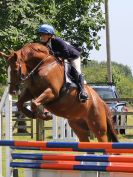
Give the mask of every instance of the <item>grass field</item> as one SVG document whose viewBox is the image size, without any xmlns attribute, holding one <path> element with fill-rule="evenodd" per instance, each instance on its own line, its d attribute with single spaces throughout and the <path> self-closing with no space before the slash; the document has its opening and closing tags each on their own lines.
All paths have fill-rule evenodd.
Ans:
<svg viewBox="0 0 133 177">
<path fill-rule="evenodd" d="M 128 129 L 130 130 L 126 130 L 126 135 L 118 135 L 120 142 L 133 142 L 133 129 Z M 36 129 L 35 131 L 36 127 L 35 122 L 34 120 L 34 138 L 32 139 L 31 138 L 30 136 L 14 136 L 13 138 L 14 140 L 35 140 L 36 138 Z M 52 137 L 51 130 L 47 130 L 45 133 L 45 141 L 51 141 L 52 139 Z M 2 156 L 3 164 L 4 164 L 3 167 L 3 176 L 5 176 L 5 148 L 3 148 L 3 158 Z M 133 116 L 128 116 L 128 120 L 127 125 L 133 125 Z M 19 177 L 24 177 L 24 173 L 23 169 L 19 169 Z M 52 121 L 47 121 L 46 123 L 45 121 L 45 126 L 47 127 L 51 127 L 52 123 Z M 5 129 L 3 133 L 4 135 L 5 131 Z M 95 141 L 96 141 L 96 139 L 92 140 Z"/>
</svg>

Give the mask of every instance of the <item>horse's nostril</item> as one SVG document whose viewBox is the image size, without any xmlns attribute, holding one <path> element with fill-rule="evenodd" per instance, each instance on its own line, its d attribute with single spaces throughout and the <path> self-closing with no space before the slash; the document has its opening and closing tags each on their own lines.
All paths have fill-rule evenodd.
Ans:
<svg viewBox="0 0 133 177">
<path fill-rule="evenodd" d="M 12 95 L 16 95 L 16 91 L 14 89 L 13 91 L 11 90 L 8 92 Z"/>
<path fill-rule="evenodd" d="M 13 94 L 16 95 L 16 91 L 14 89 Z"/>
</svg>

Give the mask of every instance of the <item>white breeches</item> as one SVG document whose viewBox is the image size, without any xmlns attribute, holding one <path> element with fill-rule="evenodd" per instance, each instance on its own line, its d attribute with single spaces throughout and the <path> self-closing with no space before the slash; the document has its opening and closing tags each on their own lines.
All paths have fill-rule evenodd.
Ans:
<svg viewBox="0 0 133 177">
<path fill-rule="evenodd" d="M 68 60 L 70 61 L 72 66 L 76 69 L 79 74 L 81 74 L 81 63 L 80 59 L 81 61 L 80 56 L 79 58 L 72 60 Z"/>
</svg>

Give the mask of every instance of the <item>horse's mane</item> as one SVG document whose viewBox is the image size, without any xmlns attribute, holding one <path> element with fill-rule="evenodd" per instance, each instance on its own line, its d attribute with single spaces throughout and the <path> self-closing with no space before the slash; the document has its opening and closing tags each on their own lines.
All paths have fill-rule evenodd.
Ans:
<svg viewBox="0 0 133 177">
<path fill-rule="evenodd" d="M 48 47 L 47 47 L 40 43 L 27 43 L 27 45 L 26 43 L 22 49 L 22 50 L 26 50 L 24 51 L 28 50 L 32 50 L 40 52 L 49 53 L 49 51 Z"/>
<path fill-rule="evenodd" d="M 29 43 L 25 44 L 22 48 L 15 52 L 19 55 L 17 56 L 22 56 L 20 57 L 21 59 L 27 57 L 25 56 L 29 57 L 34 55 L 34 56 L 38 54 L 36 53 L 40 53 L 40 52 L 45 54 L 46 55 L 50 54 L 49 53 L 49 49 L 47 47 L 40 43 Z"/>
<path fill-rule="evenodd" d="M 49 48 L 40 43 L 36 43 L 34 42 L 32 43 L 28 43 L 23 46 L 23 47 L 16 51 L 10 51 L 10 54 L 8 55 L 8 59 L 6 60 L 11 61 L 12 61 L 12 59 L 14 56 L 14 54 L 18 54 L 17 55 L 22 57 L 19 58 L 23 58 L 24 56 L 28 56 L 34 52 L 41 52 L 47 55 L 49 54 Z"/>
</svg>

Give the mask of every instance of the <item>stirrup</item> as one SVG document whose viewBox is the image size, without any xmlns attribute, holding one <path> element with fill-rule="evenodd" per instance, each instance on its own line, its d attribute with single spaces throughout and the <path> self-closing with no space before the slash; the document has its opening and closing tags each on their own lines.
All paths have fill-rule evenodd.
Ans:
<svg viewBox="0 0 133 177">
<path fill-rule="evenodd" d="M 82 90 L 79 94 L 79 100 L 83 103 L 87 101 L 88 100 L 88 96 L 86 92 L 82 92 Z"/>
</svg>

